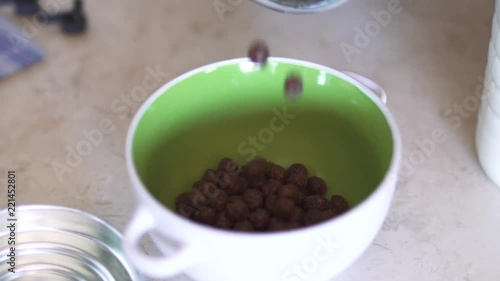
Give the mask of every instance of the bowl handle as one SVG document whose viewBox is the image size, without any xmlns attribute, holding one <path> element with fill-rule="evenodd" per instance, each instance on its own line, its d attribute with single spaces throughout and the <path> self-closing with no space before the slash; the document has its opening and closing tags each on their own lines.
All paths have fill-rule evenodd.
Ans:
<svg viewBox="0 0 500 281">
<path fill-rule="evenodd" d="M 372 91 L 378 96 L 381 101 L 385 104 L 387 103 L 387 95 L 384 89 L 378 85 L 378 84 L 371 80 L 359 74 L 352 72 L 346 71 L 342 71 L 343 73 L 359 82 Z"/>
<path fill-rule="evenodd" d="M 167 257 L 163 256 L 155 257 L 146 255 L 140 248 L 139 243 L 140 239 L 146 234 L 155 229 L 156 225 L 153 217 L 144 207 L 139 207 L 135 213 L 125 232 L 124 239 L 124 251 L 127 257 L 137 270 L 152 278 L 170 278 L 182 272 L 187 268 L 195 263 L 200 253 L 193 250 L 193 245 L 183 245 L 173 256 Z"/>
</svg>

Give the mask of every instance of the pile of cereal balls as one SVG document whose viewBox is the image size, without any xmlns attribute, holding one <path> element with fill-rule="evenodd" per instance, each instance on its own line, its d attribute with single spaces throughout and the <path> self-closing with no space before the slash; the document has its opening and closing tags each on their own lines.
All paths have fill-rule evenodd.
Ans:
<svg viewBox="0 0 500 281">
<path fill-rule="evenodd" d="M 221 229 L 249 232 L 266 232 L 292 230 L 316 224 L 332 218 L 347 211 L 349 206 L 346 200 L 340 195 L 333 195 L 329 201 L 325 196 L 327 189 L 325 181 L 318 177 L 308 177 L 308 172 L 303 164 L 293 164 L 287 169 L 279 165 L 258 157 L 242 167 L 232 159 L 225 158 L 220 161 L 217 171 L 210 169 L 205 172 L 201 179 L 193 184 L 192 191 L 183 193 L 176 198 L 176 210 L 178 214 L 193 221 Z"/>
</svg>

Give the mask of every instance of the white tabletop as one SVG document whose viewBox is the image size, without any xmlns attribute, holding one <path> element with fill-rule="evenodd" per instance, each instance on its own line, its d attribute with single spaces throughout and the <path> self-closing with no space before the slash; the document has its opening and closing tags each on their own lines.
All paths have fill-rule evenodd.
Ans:
<svg viewBox="0 0 500 281">
<path fill-rule="evenodd" d="M 310 60 L 335 68 L 358 72 L 380 83 L 389 95 L 388 105 L 398 121 L 404 142 L 404 175 L 397 189 L 389 217 L 373 244 L 359 260 L 334 281 L 412 281 L 416 279 L 428 281 L 492 281 L 500 279 L 500 189 L 489 182 L 478 164 L 474 143 L 477 109 L 474 92 L 481 84 L 486 63 L 494 1 L 458 1 L 403 0 L 385 27 L 372 23 L 373 17 L 370 13 L 388 10 L 388 0 L 353 1 L 331 12 L 316 15 L 298 16 L 278 14 L 248 1 L 219 17 L 211 1 L 161 0 L 142 1 L 126 0 L 92 1 L 85 1 L 90 23 L 88 35 L 73 38 L 63 37 L 57 27 L 36 28 L 32 35 L 47 49 L 48 57 L 45 61 L 0 83 L 0 178 L 6 178 L 7 170 L 16 170 L 18 181 L 18 204 L 38 203 L 63 205 L 88 211 L 106 219 L 122 231 L 130 217 L 134 202 L 125 168 L 124 153 L 125 134 L 133 112 L 138 108 L 140 102 L 131 101 L 131 114 L 121 116 L 112 112 L 111 105 L 139 85 L 150 66 L 170 74 L 159 78 L 166 81 L 195 67 L 220 60 L 244 56 L 250 41 L 256 38 L 265 39 L 271 47 L 272 55 Z M 51 166 L 54 161 L 64 163 L 68 147 L 73 148 L 84 137 L 81 131 L 94 129 L 102 118 L 111 118 L 117 128 L 59 180 Z M 427 155 L 419 152 L 417 143 L 430 142 L 435 129 L 442 129 L 447 137 L 445 143 L 435 143 Z M 372 38 L 355 42 L 356 28 L 371 29 Z M 342 49 L 349 45 L 352 55 L 345 55 Z M 1 209 L 8 204 L 5 196 L 0 201 Z M 10 10 L 0 10 L 0 15 L 11 15 Z M 23 26 L 28 22 L 17 19 L 17 23 Z"/>
</svg>

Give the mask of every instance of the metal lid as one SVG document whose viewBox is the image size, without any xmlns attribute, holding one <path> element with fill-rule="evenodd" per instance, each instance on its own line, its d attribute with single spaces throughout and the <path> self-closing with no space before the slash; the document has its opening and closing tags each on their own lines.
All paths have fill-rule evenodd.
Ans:
<svg viewBox="0 0 500 281">
<path fill-rule="evenodd" d="M 0 230 L 0 281 L 138 281 L 144 279 L 135 272 L 126 260 L 121 248 L 122 237 L 120 233 L 107 223 L 96 217 L 78 210 L 55 206 L 39 205 L 28 205 L 15 208 L 15 217 L 18 221 L 12 221 L 7 209 L 0 210 L 0 221 L 7 224 L 14 223 L 14 228 L 10 229 L 4 226 Z M 9 254 L 11 255 L 11 247 L 15 247 L 15 273 L 9 272 Z M 15 236 L 15 245 L 9 244 L 8 239 Z"/>
<path fill-rule="evenodd" d="M 347 1 L 348 0 L 253 0 L 265 7 L 281 12 L 298 14 L 303 13 L 316 13 L 326 11 L 332 9 L 337 6 Z"/>
</svg>

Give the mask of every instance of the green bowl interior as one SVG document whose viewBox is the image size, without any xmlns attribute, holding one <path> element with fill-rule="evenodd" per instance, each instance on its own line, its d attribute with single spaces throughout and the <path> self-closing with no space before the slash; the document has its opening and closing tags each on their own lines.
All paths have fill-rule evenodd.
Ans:
<svg viewBox="0 0 500 281">
<path fill-rule="evenodd" d="M 173 209 L 175 197 L 182 192 L 190 190 L 193 183 L 200 178 L 206 169 L 216 167 L 221 158 L 230 157 L 243 164 L 256 155 L 286 167 L 297 162 L 305 164 L 311 174 L 325 179 L 329 188 L 328 195 L 337 194 L 344 195 L 352 207 L 372 193 L 383 178 L 389 167 L 393 150 L 391 131 L 383 114 L 373 101 L 354 85 L 323 70 L 302 66 L 296 63 L 272 60 L 260 70 L 249 62 L 237 62 L 205 68 L 171 86 L 151 104 L 140 120 L 133 138 L 132 147 L 133 160 L 141 180 L 155 199 Z M 303 81 L 304 93 L 299 100 L 289 101 L 284 98 L 284 80 L 290 72 L 301 74 Z"/>
</svg>

